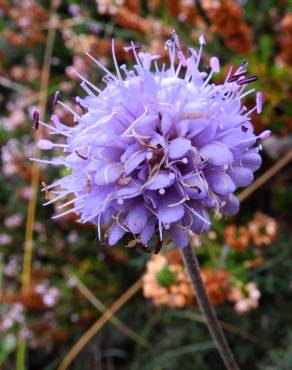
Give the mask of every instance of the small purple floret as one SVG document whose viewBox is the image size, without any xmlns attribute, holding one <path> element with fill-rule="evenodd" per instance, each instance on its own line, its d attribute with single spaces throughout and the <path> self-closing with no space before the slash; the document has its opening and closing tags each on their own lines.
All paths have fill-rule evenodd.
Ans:
<svg viewBox="0 0 292 370">
<path fill-rule="evenodd" d="M 42 140 L 37 145 L 42 149 L 62 148 L 65 156 L 52 159 L 51 164 L 64 165 L 71 170 L 69 174 L 48 187 L 62 187 L 54 191 L 58 200 L 70 194 L 75 197 L 63 205 L 73 205 L 70 209 L 54 217 L 60 217 L 71 212 L 78 214 L 81 222 L 90 222 L 97 225 L 99 238 L 104 238 L 113 246 L 128 232 L 141 245 L 146 245 L 154 235 L 158 235 L 161 241 L 165 238 L 171 238 L 178 247 L 186 247 L 189 229 L 198 234 L 206 232 L 211 228 L 210 210 L 230 217 L 239 211 L 239 203 L 234 193 L 238 188 L 250 185 L 253 180 L 253 174 L 261 165 L 260 147 L 258 141 L 267 137 L 271 133 L 267 131 L 256 137 L 249 117 L 253 111 L 261 112 L 262 100 L 261 94 L 257 93 L 256 106 L 248 111 L 241 103 L 242 98 L 254 90 L 244 91 L 245 85 L 256 80 L 256 76 L 244 77 L 247 73 L 247 63 L 243 63 L 231 77 L 231 70 L 223 84 L 210 83 L 212 74 L 221 71 L 217 56 L 210 59 L 211 71 L 207 75 L 198 70 L 205 38 L 201 36 L 199 40 L 200 46 L 198 50 L 190 49 L 189 55 L 184 55 L 176 35 L 172 33 L 172 37 L 165 45 L 169 52 L 170 64 L 168 68 L 158 65 L 157 56 L 153 56 L 133 44 L 126 50 L 133 53 L 136 63 L 131 71 L 125 66 L 119 67 L 113 52 L 116 74 L 112 73 L 97 60 L 89 56 L 105 74 L 106 86 L 102 91 L 80 75 L 86 96 L 78 99 L 78 104 L 85 110 L 81 117 L 65 104 L 58 102 L 72 113 L 76 123 L 74 127 L 64 125 L 56 116 L 52 117 L 53 126 L 39 122 L 52 130 L 51 134 L 61 134 L 65 140 L 63 144 Z M 102 237 L 102 227 L 106 231 Z"/>
</svg>

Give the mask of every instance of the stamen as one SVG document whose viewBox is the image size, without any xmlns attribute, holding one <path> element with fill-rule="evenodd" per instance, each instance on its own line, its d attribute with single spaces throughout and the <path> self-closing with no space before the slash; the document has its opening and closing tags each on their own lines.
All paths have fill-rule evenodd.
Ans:
<svg viewBox="0 0 292 370">
<path fill-rule="evenodd" d="M 200 187 L 197 186 L 197 185 L 185 183 L 186 182 L 181 181 L 181 184 L 186 188 L 193 189 L 197 190 L 198 194 L 200 194 L 202 192 L 200 188 Z"/>
<path fill-rule="evenodd" d="M 203 217 L 197 212 L 192 208 L 186 204 L 185 203 L 185 207 L 188 209 L 196 216 L 204 222 L 209 225 L 211 225 L 211 223 Z"/>
<path fill-rule="evenodd" d="M 173 47 L 174 46 L 178 49 L 180 49 L 179 40 L 179 38 L 175 30 L 172 30 L 171 33 L 171 39 L 173 43 Z"/>
<path fill-rule="evenodd" d="M 133 44 L 126 46 L 123 47 L 124 50 L 127 54 L 130 51 L 136 50 L 140 50 L 145 47 L 144 46 L 144 45 L 140 43 L 136 43 L 138 44 Z"/>
<path fill-rule="evenodd" d="M 65 161 L 61 159 L 60 160 L 56 159 L 52 160 L 45 160 L 37 158 L 30 157 L 29 159 L 36 162 L 44 164 L 49 164 L 58 166 L 61 165 L 66 165 Z"/>
<path fill-rule="evenodd" d="M 78 120 L 82 120 L 80 116 L 72 109 L 69 106 L 58 100 L 58 104 L 59 104 L 67 110 L 72 114 L 75 120 L 76 120 L 77 117 Z"/>
<path fill-rule="evenodd" d="M 262 140 L 264 140 L 270 136 L 271 132 L 270 130 L 267 130 L 263 131 L 260 135 L 254 136 L 250 138 L 240 141 L 237 145 L 239 145 L 243 143 L 248 143 L 246 142 L 252 141 L 257 139 Z"/>
<path fill-rule="evenodd" d="M 52 219 L 57 219 L 62 217 L 73 212 L 74 212 L 78 213 L 77 212 L 80 208 L 80 206 L 76 207 L 75 207 L 64 212 L 60 214 L 58 214 L 52 217 Z"/>
<path fill-rule="evenodd" d="M 89 53 L 86 53 L 86 57 L 87 56 L 96 64 L 107 74 L 110 75 L 114 80 L 118 79 L 105 67 L 104 67 L 102 63 L 101 63 Z"/>
<path fill-rule="evenodd" d="M 63 131 L 61 131 L 52 126 L 49 125 L 44 122 L 40 121 L 38 121 L 38 123 L 45 127 L 46 127 L 54 132 L 50 133 L 53 134 L 58 134 L 63 135 L 67 137 L 71 136 L 70 135 L 70 132 L 66 133 Z"/>
<path fill-rule="evenodd" d="M 224 83 L 228 82 L 229 79 L 232 73 L 234 66 L 232 65 L 229 70 L 225 79 Z"/>
<path fill-rule="evenodd" d="M 120 212 L 115 216 L 113 216 L 113 220 L 114 218 L 118 224 L 120 228 L 122 228 L 125 232 L 130 233 L 129 229 L 120 222 L 119 217 L 121 216 L 122 212 Z"/>
<path fill-rule="evenodd" d="M 241 64 L 241 67 L 247 68 L 248 64 L 248 61 L 245 59 L 244 58 Z"/>
<path fill-rule="evenodd" d="M 51 100 L 51 107 L 50 105 L 51 111 L 54 111 L 55 108 L 60 95 L 60 93 L 61 92 L 57 91 L 52 95 Z"/>
<path fill-rule="evenodd" d="M 129 77 L 129 73 L 127 69 L 127 66 L 124 64 L 120 66 L 120 69 L 124 72 L 126 77 Z"/>
<path fill-rule="evenodd" d="M 48 190 L 49 189 L 62 185 L 63 187 L 63 185 L 71 182 L 72 180 L 72 176 L 68 176 L 65 178 L 61 178 L 61 179 L 54 182 L 47 186 Z M 44 189 L 40 190 L 42 191 L 46 190 Z"/>
<path fill-rule="evenodd" d="M 116 113 L 117 112 L 112 112 L 110 115 L 106 116 L 99 120 L 95 124 L 85 128 L 84 130 L 80 132 L 80 135 L 83 135 L 89 131 L 102 124 L 109 122 L 113 117 Z"/>
<path fill-rule="evenodd" d="M 136 52 L 135 45 L 133 41 L 131 41 L 132 49 L 133 54 L 138 66 L 142 69 L 143 69 L 141 62 Z"/>
<path fill-rule="evenodd" d="M 179 201 L 175 203 L 167 205 L 167 207 L 174 207 L 183 203 L 189 200 L 190 200 L 189 196 L 187 195 L 184 197 Z"/>
<path fill-rule="evenodd" d="M 237 84 L 241 86 L 242 85 L 250 83 L 255 81 L 259 78 L 256 76 L 251 76 L 246 78 L 245 78 L 241 80 L 237 81 Z"/>
<path fill-rule="evenodd" d="M 255 90 L 256 89 L 251 89 L 249 90 L 243 94 L 239 96 L 239 99 L 242 99 L 246 96 L 254 92 Z"/>
<path fill-rule="evenodd" d="M 41 182 L 43 183 L 41 183 L 45 190 L 45 200 L 49 199 L 48 198 L 48 193 L 49 195 L 48 188 L 47 184 L 43 181 Z"/>
<path fill-rule="evenodd" d="M 33 116 L 33 127 L 36 131 L 39 127 L 39 111 L 34 111 Z"/>
<path fill-rule="evenodd" d="M 121 136 L 126 136 L 128 132 L 132 130 L 137 123 L 143 118 L 147 116 L 148 110 L 147 112 L 147 108 L 146 107 L 144 113 L 135 120 L 122 134 Z"/>
<path fill-rule="evenodd" d="M 159 229 L 159 237 L 161 242 L 163 239 L 163 237 L 162 230 L 163 232 L 162 228 L 162 224 L 160 219 L 160 217 L 158 221 Z"/>
<path fill-rule="evenodd" d="M 242 70 L 244 71 L 235 74 L 226 81 L 229 82 L 229 83 L 237 81 L 239 78 L 247 74 L 248 71 L 246 70 Z"/>
<path fill-rule="evenodd" d="M 115 79 L 113 79 L 113 77 L 109 75 L 105 75 L 102 79 L 103 82 L 107 84 L 112 83 L 113 83 L 117 80 Z"/>
<path fill-rule="evenodd" d="M 102 214 L 98 215 L 97 221 L 98 237 L 99 241 L 101 241 L 101 228 L 100 223 L 101 215 Z"/>
<path fill-rule="evenodd" d="M 54 143 L 48 140 L 42 139 L 43 140 L 39 140 L 37 143 L 38 148 L 42 150 L 50 150 L 55 147 L 66 148 L 68 148 L 68 145 L 66 144 L 62 144 Z"/>
<path fill-rule="evenodd" d="M 116 59 L 115 50 L 115 41 L 116 40 L 112 39 L 112 51 L 113 59 L 115 67 L 118 77 L 119 80 L 122 81 L 122 79 L 119 69 L 118 64 Z"/>
<path fill-rule="evenodd" d="M 80 85 L 87 94 L 92 97 L 96 97 L 96 96 L 89 88 L 83 80 Z M 76 99 L 73 99 L 73 102 L 76 103 Z"/>
<path fill-rule="evenodd" d="M 70 193 L 66 192 L 62 194 L 61 194 L 47 202 L 43 203 L 43 206 L 46 206 L 51 204 L 61 199 L 69 194 Z M 48 189 L 46 186 L 45 193 L 45 200 L 49 199 L 48 198 Z M 43 181 L 42 184 L 44 186 L 46 185 Z"/>
<path fill-rule="evenodd" d="M 130 177 L 120 177 L 116 182 L 117 185 L 124 186 L 128 185 L 132 180 L 132 178 Z"/>
<path fill-rule="evenodd" d="M 258 114 L 260 114 L 262 112 L 263 98 L 262 94 L 261 92 L 257 92 L 256 97 L 256 106 L 257 110 L 256 108 Z"/>
<path fill-rule="evenodd" d="M 203 33 L 201 36 L 200 34 L 199 40 L 200 46 L 196 61 L 196 68 L 200 67 L 199 66 L 200 61 L 203 49 L 203 45 L 204 46 L 206 42 Z"/>
<path fill-rule="evenodd" d="M 210 61 L 210 65 L 212 69 L 213 72 L 218 73 L 220 72 L 220 66 L 219 59 L 216 57 L 211 57 Z"/>
<path fill-rule="evenodd" d="M 176 160 L 173 161 L 168 163 L 165 167 L 168 167 L 176 163 L 179 163 L 188 164 L 188 158 L 184 157 L 184 158 Z"/>
<path fill-rule="evenodd" d="M 69 205 L 70 205 L 75 202 L 77 203 L 80 200 L 85 199 L 83 198 L 87 197 L 87 194 L 83 194 L 85 195 L 80 196 L 70 200 L 71 201 L 66 202 L 56 208 L 61 209 L 67 207 Z"/>
<path fill-rule="evenodd" d="M 91 87 L 91 88 L 99 93 L 102 91 L 98 88 L 88 80 L 84 77 L 77 71 L 74 68 L 70 67 L 69 67 L 71 71 L 75 74 L 85 83 Z"/>
</svg>

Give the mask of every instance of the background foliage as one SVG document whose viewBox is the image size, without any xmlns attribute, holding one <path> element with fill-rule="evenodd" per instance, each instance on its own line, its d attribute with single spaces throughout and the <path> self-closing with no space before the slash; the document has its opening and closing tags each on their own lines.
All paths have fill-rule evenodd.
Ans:
<svg viewBox="0 0 292 370">
<path fill-rule="evenodd" d="M 144 43 L 151 52 L 165 56 L 164 43 L 173 27 L 187 45 L 196 46 L 199 35 L 204 32 L 207 44 L 204 62 L 207 68 L 209 56 L 218 55 L 226 71 L 233 64 L 248 60 L 250 73 L 260 76 L 255 86 L 263 91 L 265 101 L 263 115 L 253 117 L 257 132 L 269 127 L 274 135 L 264 143 L 264 163 L 258 177 L 286 158 L 285 165 L 276 167 L 272 177 L 268 174 L 262 186 L 243 200 L 240 215 L 231 219 L 214 220 L 214 230 L 203 238 L 203 244 L 193 237 L 203 267 L 227 271 L 230 288 L 254 282 L 262 297 L 244 312 L 236 311 L 236 302 L 225 297 L 217 307 L 218 316 L 225 324 L 226 333 L 242 369 L 287 370 L 292 369 L 291 289 L 292 285 L 291 214 L 292 201 L 291 180 L 288 163 L 291 158 L 291 125 L 292 5 L 290 1 L 176 0 L 86 0 L 81 3 L 74 1 L 0 0 L 0 203 L 0 336 L 0 369 L 21 369 L 19 339 L 24 343 L 25 369 L 55 370 L 74 344 L 101 315 L 100 304 L 108 307 L 142 275 L 151 256 L 136 248 L 125 248 L 127 241 L 112 249 L 97 242 L 95 229 L 88 225 L 80 225 L 71 216 L 54 221 L 50 219 L 57 207 L 41 207 L 45 195 L 37 190 L 36 220 L 33 224 L 32 267 L 28 289 L 22 289 L 24 249 L 24 236 L 27 231 L 26 218 L 28 203 L 33 196 L 32 182 L 36 175 L 28 158 L 34 153 L 34 134 L 31 128 L 33 112 L 38 108 L 49 121 L 50 111 L 48 96 L 60 89 L 62 100 L 79 111 L 72 99 L 80 93 L 79 82 L 68 67 L 72 66 L 80 73 L 95 83 L 102 85 L 102 77 L 85 55 L 88 50 L 111 69 L 111 38 L 116 38 L 118 62 L 134 63 L 123 48 L 131 41 Z M 122 326 L 107 322 L 76 356 L 69 369 L 192 370 L 223 369 L 201 316 L 194 303 L 182 304 L 180 308 L 154 304 L 139 291 L 116 312 Z M 59 170 L 42 166 L 36 183 L 49 183 L 60 176 Z M 257 210 L 271 217 L 260 224 L 256 235 L 251 236 L 252 225 Z M 265 246 L 257 239 L 266 234 L 272 217 L 276 231 L 269 236 Z M 64 121 L 73 124 L 71 115 L 58 106 L 55 111 Z"/>
</svg>

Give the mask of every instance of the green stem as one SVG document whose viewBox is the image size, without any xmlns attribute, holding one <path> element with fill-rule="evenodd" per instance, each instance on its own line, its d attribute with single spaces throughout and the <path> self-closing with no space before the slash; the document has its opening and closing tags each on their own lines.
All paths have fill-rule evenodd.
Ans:
<svg viewBox="0 0 292 370">
<path fill-rule="evenodd" d="M 227 370 L 240 370 L 236 362 L 232 352 L 227 342 L 221 327 L 216 316 L 215 310 L 209 300 L 201 275 L 200 270 L 199 262 L 190 245 L 181 250 L 184 263 L 189 275 L 192 285 L 195 294 L 200 308 L 206 319 L 207 326 L 216 346 L 225 365 Z"/>
</svg>

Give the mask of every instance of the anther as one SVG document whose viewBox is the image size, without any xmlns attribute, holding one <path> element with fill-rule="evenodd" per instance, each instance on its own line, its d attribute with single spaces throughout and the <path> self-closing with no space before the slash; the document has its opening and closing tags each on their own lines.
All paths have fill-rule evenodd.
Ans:
<svg viewBox="0 0 292 370">
<path fill-rule="evenodd" d="M 45 200 L 48 200 L 48 186 L 47 185 L 43 180 L 42 183 L 41 183 L 45 190 Z"/>
<path fill-rule="evenodd" d="M 130 51 L 139 50 L 143 48 L 144 47 L 143 44 L 139 43 L 135 44 L 134 44 L 127 46 L 123 47 L 124 51 L 127 53 Z"/>
<path fill-rule="evenodd" d="M 237 73 L 229 78 L 227 81 L 227 82 L 231 83 L 229 82 L 234 82 L 238 80 L 241 77 L 247 74 L 247 72 L 249 71 L 245 70 L 244 71 Z"/>
<path fill-rule="evenodd" d="M 248 65 L 248 61 L 245 59 L 244 58 L 241 64 L 241 66 L 246 68 Z"/>
<path fill-rule="evenodd" d="M 87 160 L 88 158 L 88 157 L 81 155 L 76 149 L 75 152 L 77 155 L 79 157 L 84 160 Z"/>
<path fill-rule="evenodd" d="M 255 81 L 259 78 L 256 76 L 249 76 L 251 77 L 247 77 L 241 80 L 237 81 L 237 84 L 241 86 L 242 85 L 250 83 Z"/>
<path fill-rule="evenodd" d="M 33 127 L 36 131 L 38 129 L 39 125 L 39 111 L 34 111 L 33 116 Z"/>
<path fill-rule="evenodd" d="M 128 185 L 132 180 L 132 178 L 130 177 L 120 177 L 116 182 L 117 185 L 124 186 Z"/>
<path fill-rule="evenodd" d="M 54 93 L 51 98 L 51 103 L 50 105 L 51 111 L 54 111 L 55 108 L 60 95 L 60 92 L 58 91 Z"/>
<path fill-rule="evenodd" d="M 48 140 L 44 139 L 40 140 L 37 143 L 38 148 L 42 150 L 50 150 L 55 147 L 63 148 L 67 148 L 69 146 L 66 144 L 62 144 L 54 143 Z"/>
</svg>

